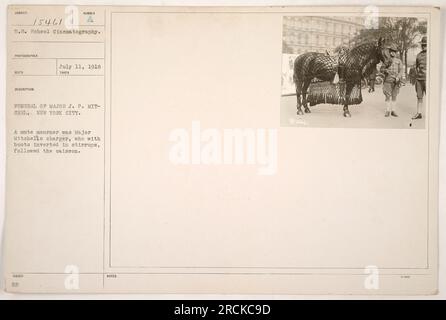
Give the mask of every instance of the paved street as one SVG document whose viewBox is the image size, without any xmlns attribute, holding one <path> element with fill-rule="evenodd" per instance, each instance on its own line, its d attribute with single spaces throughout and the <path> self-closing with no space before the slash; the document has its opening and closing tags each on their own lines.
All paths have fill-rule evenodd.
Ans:
<svg viewBox="0 0 446 320">
<path fill-rule="evenodd" d="M 384 117 L 385 109 L 384 95 L 382 91 L 382 86 L 375 86 L 375 93 L 368 93 L 368 89 L 362 89 L 363 101 L 360 105 L 353 105 L 349 107 L 352 117 L 348 118 L 343 117 L 342 106 L 338 105 L 321 104 L 310 107 L 311 113 L 298 116 L 296 113 L 296 96 L 283 96 L 281 99 L 281 126 L 313 127 L 348 128 L 402 128 L 411 129 L 424 128 L 425 122 L 425 106 L 423 106 L 423 119 L 419 120 L 411 120 L 411 118 L 416 112 L 416 104 L 417 100 L 414 86 L 408 84 L 400 88 L 396 108 L 395 110 L 400 117 Z"/>
</svg>

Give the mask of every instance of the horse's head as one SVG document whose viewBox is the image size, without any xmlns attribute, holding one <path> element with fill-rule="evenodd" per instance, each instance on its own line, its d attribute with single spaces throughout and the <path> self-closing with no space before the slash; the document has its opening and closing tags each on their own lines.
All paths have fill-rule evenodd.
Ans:
<svg viewBox="0 0 446 320">
<path fill-rule="evenodd" d="M 380 37 L 377 44 L 376 49 L 376 53 L 378 60 L 382 62 L 386 67 L 390 66 L 391 62 L 391 59 L 390 50 L 386 44 L 384 39 L 381 37 Z"/>
</svg>

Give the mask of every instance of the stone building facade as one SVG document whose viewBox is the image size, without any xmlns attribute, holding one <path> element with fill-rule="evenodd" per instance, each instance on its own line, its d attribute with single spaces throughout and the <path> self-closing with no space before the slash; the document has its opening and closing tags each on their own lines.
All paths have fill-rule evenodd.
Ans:
<svg viewBox="0 0 446 320">
<path fill-rule="evenodd" d="M 294 54 L 299 54 L 307 52 L 319 52 L 323 53 L 327 52 L 332 54 L 338 46 L 349 46 L 351 40 L 364 26 L 363 17 L 318 17 L 296 16 L 285 16 L 283 22 L 283 53 Z"/>
</svg>

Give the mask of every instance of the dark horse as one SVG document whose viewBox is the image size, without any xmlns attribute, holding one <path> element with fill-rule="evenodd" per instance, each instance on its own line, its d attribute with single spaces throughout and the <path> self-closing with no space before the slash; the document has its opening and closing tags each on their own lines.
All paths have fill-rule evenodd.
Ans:
<svg viewBox="0 0 446 320">
<path fill-rule="evenodd" d="M 342 63 L 344 71 L 342 77 L 345 82 L 345 94 L 342 99 L 344 106 L 343 111 L 344 117 L 352 117 L 348 107 L 352 90 L 357 85 L 361 86 L 361 79 L 369 73 L 381 60 L 387 67 L 390 63 L 390 56 L 388 47 L 385 45 L 384 41 L 381 37 L 377 42 L 368 42 L 356 46 L 339 57 L 339 63 Z M 307 103 L 307 91 L 312 80 L 322 81 L 332 81 L 338 69 L 338 63 L 335 58 L 322 53 L 308 52 L 297 57 L 294 62 L 294 72 L 293 77 L 296 88 L 297 102 L 297 114 L 302 116 L 302 105 L 306 113 L 310 113 Z"/>
</svg>

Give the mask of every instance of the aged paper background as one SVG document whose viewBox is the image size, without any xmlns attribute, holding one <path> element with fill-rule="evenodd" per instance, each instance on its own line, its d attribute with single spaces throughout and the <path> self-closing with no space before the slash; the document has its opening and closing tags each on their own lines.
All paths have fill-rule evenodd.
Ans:
<svg viewBox="0 0 446 320">
<path fill-rule="evenodd" d="M 62 275 L 66 264 L 76 263 L 86 271 L 83 291 L 97 291 L 104 283 L 102 272 L 113 274 L 123 272 L 108 289 L 114 291 L 271 293 L 363 293 L 363 268 L 369 264 L 384 268 L 383 293 L 432 293 L 435 287 L 436 253 L 436 215 L 431 213 L 429 228 L 427 203 L 428 169 L 434 180 L 429 183 L 435 188 L 436 165 L 433 159 L 428 168 L 428 129 L 433 132 L 431 155 L 435 158 L 437 122 L 431 122 L 426 130 L 318 129 L 280 128 L 279 134 L 278 173 L 272 176 L 259 176 L 253 167 L 177 167 L 166 161 L 169 131 L 175 128 L 189 128 L 193 120 L 199 120 L 204 127 L 221 128 L 274 128 L 278 126 L 278 100 L 280 96 L 281 13 L 238 13 L 168 14 L 135 12 L 134 8 L 121 8 L 110 15 L 112 27 L 106 38 L 106 74 L 112 75 L 106 79 L 105 123 L 91 116 L 84 125 L 106 133 L 105 178 L 102 154 L 42 160 L 33 178 L 7 199 L 16 215 L 8 220 L 8 229 L 16 231 L 6 254 L 23 273 L 45 272 Z M 12 191 L 17 177 L 23 177 L 23 168 L 35 168 L 35 159 L 14 157 L 7 170 Z M 192 269 L 195 275 L 148 275 L 137 277 L 124 271 L 142 268 L 150 273 L 159 267 L 167 267 L 168 271 Z M 61 290 L 58 280 L 41 279 L 36 275 L 26 283 L 31 291 L 44 280 L 48 285 L 44 290 Z M 431 95 L 430 118 L 438 118 L 436 108 L 431 106 L 437 98 Z M 84 91 L 83 98 L 100 89 L 99 85 Z M 399 275 L 408 271 L 416 277 L 402 280 Z M 234 275 L 219 276 L 208 269 Z M 178 47 L 187 54 L 187 59 L 178 54 Z M 104 184 L 110 192 L 105 192 L 105 220 L 104 215 Z M 19 201 L 24 195 L 31 195 L 28 201 Z M 267 271 L 256 275 L 258 266 Z M 44 205 L 44 214 L 34 208 Z M 111 248 L 104 251 L 104 240 Z M 51 127 L 51 122 L 38 125 Z M 32 197 L 37 192 L 44 197 Z"/>
</svg>

